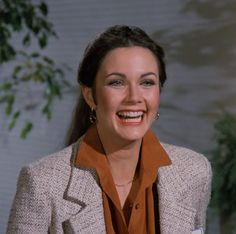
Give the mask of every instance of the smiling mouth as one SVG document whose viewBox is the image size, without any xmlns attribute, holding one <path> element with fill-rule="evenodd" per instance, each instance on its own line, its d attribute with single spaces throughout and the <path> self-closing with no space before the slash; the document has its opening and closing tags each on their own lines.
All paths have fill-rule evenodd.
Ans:
<svg viewBox="0 0 236 234">
<path fill-rule="evenodd" d="M 121 120 L 123 121 L 121 122 L 131 123 L 133 122 L 138 123 L 142 121 L 144 114 L 144 112 L 142 111 L 121 111 L 117 113 L 117 115 L 120 119 Z"/>
</svg>

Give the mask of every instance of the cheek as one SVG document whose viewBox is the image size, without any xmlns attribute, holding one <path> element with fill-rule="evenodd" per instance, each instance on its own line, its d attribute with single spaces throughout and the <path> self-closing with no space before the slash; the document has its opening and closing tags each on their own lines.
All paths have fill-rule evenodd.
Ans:
<svg viewBox="0 0 236 234">
<path fill-rule="evenodd" d="M 148 106 L 149 106 L 150 110 L 156 111 L 159 106 L 160 100 L 159 90 L 154 91 L 156 92 L 150 92 L 147 94 L 147 98 L 146 98 Z"/>
<path fill-rule="evenodd" d="M 105 111 L 107 113 L 108 113 L 112 111 L 114 109 L 116 101 L 115 98 L 116 100 L 115 96 L 108 92 L 104 90 L 100 92 L 99 92 L 97 96 L 97 109 L 101 114 L 102 115 L 104 116 Z"/>
</svg>

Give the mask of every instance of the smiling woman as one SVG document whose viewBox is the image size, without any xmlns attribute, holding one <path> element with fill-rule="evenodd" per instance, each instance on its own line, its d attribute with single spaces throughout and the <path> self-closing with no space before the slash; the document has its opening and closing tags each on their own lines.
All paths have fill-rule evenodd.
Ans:
<svg viewBox="0 0 236 234">
<path fill-rule="evenodd" d="M 20 175 L 16 195 L 10 215 L 8 227 L 8 233 L 114 233 L 122 234 L 129 233 L 157 233 L 166 234 L 175 233 L 179 234 L 200 233 L 205 227 L 206 211 L 210 196 L 211 172 L 210 164 L 204 156 L 185 148 L 161 143 L 150 129 L 152 123 L 158 115 L 158 109 L 160 97 L 160 91 L 166 79 L 163 49 L 142 30 L 136 27 L 120 26 L 113 26 L 100 35 L 87 47 L 78 72 L 78 80 L 81 86 L 81 95 L 78 102 L 68 141 L 68 147 L 61 151 L 23 168 Z"/>
<path fill-rule="evenodd" d="M 157 113 L 159 101 L 159 76 L 158 65 L 152 52 L 148 49 L 136 46 L 131 47 L 117 48 L 108 53 L 101 64 L 95 79 L 95 94 L 93 94 L 93 89 L 82 84 L 82 91 L 87 103 L 96 111 L 97 123 L 97 127 L 101 140 L 107 145 L 106 150 L 109 146 L 109 151 L 113 152 L 112 145 L 118 145 L 114 148 L 119 148 L 128 141 L 140 140 L 150 127 Z"/>
</svg>

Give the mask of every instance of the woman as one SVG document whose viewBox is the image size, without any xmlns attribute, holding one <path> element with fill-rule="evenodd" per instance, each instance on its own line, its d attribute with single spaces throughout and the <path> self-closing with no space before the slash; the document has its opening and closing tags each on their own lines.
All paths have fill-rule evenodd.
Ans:
<svg viewBox="0 0 236 234">
<path fill-rule="evenodd" d="M 203 156 L 188 149 L 166 144 L 161 144 L 150 129 L 152 122 L 159 116 L 158 111 L 160 90 L 166 79 L 163 50 L 143 31 L 137 27 L 115 26 L 108 29 L 98 37 L 87 48 L 79 68 L 78 77 L 82 93 L 78 103 L 69 139 L 69 146 L 60 152 L 44 158 L 22 169 L 19 179 L 16 196 L 11 211 L 8 227 L 8 233 L 113 233 L 154 233 L 169 234 L 176 233 L 180 234 L 199 233 L 205 228 L 206 211 L 210 196 L 211 170 L 208 160 Z"/>
</svg>

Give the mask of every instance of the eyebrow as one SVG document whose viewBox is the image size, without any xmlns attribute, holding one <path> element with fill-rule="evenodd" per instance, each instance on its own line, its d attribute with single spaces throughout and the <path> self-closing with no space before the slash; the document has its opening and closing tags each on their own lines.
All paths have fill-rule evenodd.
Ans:
<svg viewBox="0 0 236 234">
<path fill-rule="evenodd" d="M 158 77 L 158 75 L 156 73 L 152 72 L 148 72 L 143 74 L 142 73 L 141 78 L 147 76 L 154 75 L 157 79 Z"/>
<path fill-rule="evenodd" d="M 113 72 L 108 74 L 104 77 L 106 78 L 110 76 L 114 76 L 112 75 L 116 76 L 119 76 L 123 78 L 127 77 L 125 75 L 125 74 L 117 72 Z"/>
<path fill-rule="evenodd" d="M 112 75 L 123 77 L 121 78 L 126 78 L 126 75 L 122 73 L 116 72 L 112 72 L 114 73 L 110 73 L 104 77 L 106 78 L 110 76 L 114 76 Z M 141 78 L 148 76 L 153 75 L 157 78 L 158 78 L 158 75 L 156 73 L 152 72 L 148 72 L 143 74 L 142 73 Z"/>
</svg>

